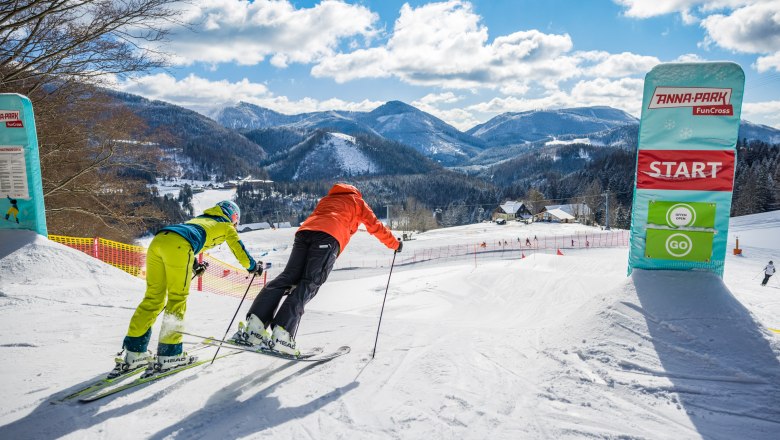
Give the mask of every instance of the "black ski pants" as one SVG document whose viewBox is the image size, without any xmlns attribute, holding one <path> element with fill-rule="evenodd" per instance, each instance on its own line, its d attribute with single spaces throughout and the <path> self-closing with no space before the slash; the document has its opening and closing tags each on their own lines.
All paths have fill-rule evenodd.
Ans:
<svg viewBox="0 0 780 440">
<path fill-rule="evenodd" d="M 264 287 L 254 301 L 247 315 L 254 314 L 267 326 L 272 326 L 280 325 L 292 335 L 296 333 L 299 322 L 304 312 L 304 307 L 317 293 L 320 287 L 326 280 L 335 262 L 339 252 L 339 243 L 334 237 L 324 232 L 316 231 L 300 231 L 296 233 L 292 251 L 286 266 L 282 272 Z M 279 305 L 285 295 L 289 295 L 280 307 Z"/>
<path fill-rule="evenodd" d="M 765 274 L 764 277 L 764 278 L 761 284 L 763 286 L 765 286 L 772 275 Z"/>
</svg>

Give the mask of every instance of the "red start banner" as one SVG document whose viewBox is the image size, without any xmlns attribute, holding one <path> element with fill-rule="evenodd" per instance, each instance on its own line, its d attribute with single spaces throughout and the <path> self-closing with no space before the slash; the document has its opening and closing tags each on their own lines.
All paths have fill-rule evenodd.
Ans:
<svg viewBox="0 0 780 440">
<path fill-rule="evenodd" d="M 637 189 L 687 190 L 710 191 L 732 191 L 734 174 L 735 154 L 734 150 L 639 150 L 638 156 L 637 179 Z"/>
</svg>

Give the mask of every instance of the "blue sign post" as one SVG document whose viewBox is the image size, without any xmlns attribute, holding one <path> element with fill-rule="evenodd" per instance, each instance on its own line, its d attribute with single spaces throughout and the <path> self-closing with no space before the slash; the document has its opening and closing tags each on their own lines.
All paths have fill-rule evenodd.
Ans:
<svg viewBox="0 0 780 440">
<path fill-rule="evenodd" d="M 645 78 L 631 225 L 631 244 L 629 258 L 629 274 L 634 268 L 649 269 L 702 270 L 722 275 L 725 256 L 736 161 L 736 147 L 744 85 L 744 72 L 738 64 L 727 62 L 661 64 L 656 66 Z"/>
<path fill-rule="evenodd" d="M 17 94 L 0 94 L 0 229 L 22 229 L 34 231 L 47 237 L 47 232 L 37 135 L 31 101 L 27 97 Z"/>
</svg>

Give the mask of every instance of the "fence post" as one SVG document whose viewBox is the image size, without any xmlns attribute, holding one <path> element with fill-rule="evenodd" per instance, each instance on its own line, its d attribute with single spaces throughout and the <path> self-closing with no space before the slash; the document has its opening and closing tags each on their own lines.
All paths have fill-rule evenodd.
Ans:
<svg viewBox="0 0 780 440">
<path fill-rule="evenodd" d="M 93 240 L 93 257 L 99 259 L 99 248 L 98 243 L 99 245 L 99 237 L 94 237 Z"/>
</svg>

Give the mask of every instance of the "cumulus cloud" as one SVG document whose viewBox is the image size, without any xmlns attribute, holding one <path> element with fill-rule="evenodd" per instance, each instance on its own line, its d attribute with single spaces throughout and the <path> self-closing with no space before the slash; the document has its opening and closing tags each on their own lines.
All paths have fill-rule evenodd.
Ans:
<svg viewBox="0 0 780 440">
<path fill-rule="evenodd" d="M 638 117 L 641 112 L 641 103 L 644 79 L 637 79 L 625 78 L 616 80 L 600 79 L 578 81 L 569 92 L 560 90 L 541 97 L 533 98 L 501 97 L 469 106 L 468 110 L 482 114 L 497 114 L 507 112 L 519 112 L 533 110 L 588 106 L 609 106 L 621 109 Z"/>
<path fill-rule="evenodd" d="M 640 18 L 647 18 L 664 15 L 672 13 L 681 13 L 684 21 L 689 24 L 695 21 L 695 17 L 690 14 L 693 9 L 697 9 L 704 13 L 724 8 L 732 8 L 737 7 L 754 2 L 757 0 L 612 0 L 616 3 L 627 8 L 625 15 L 629 17 Z"/>
<path fill-rule="evenodd" d="M 384 46 L 343 53 L 321 60 L 311 69 L 312 76 L 332 78 L 341 83 L 360 78 L 374 78 L 395 77 L 407 83 L 422 86 L 433 85 L 452 89 L 495 88 L 506 87 L 516 90 L 527 90 L 527 85 L 536 81 L 546 87 L 576 76 L 578 72 L 578 59 L 570 54 L 573 44 L 569 35 L 546 34 L 536 30 L 521 31 L 495 38 L 492 43 L 488 43 L 488 31 L 474 11 L 470 3 L 458 0 L 428 4 L 415 8 L 407 4 L 402 7 L 390 37 Z"/>
<path fill-rule="evenodd" d="M 232 105 L 239 101 L 244 101 L 287 114 L 294 114 L 307 112 L 331 110 L 370 111 L 384 102 L 365 100 L 358 102 L 345 101 L 337 98 L 322 100 L 307 98 L 292 100 L 284 96 L 275 96 L 265 85 L 251 82 L 245 78 L 236 82 L 230 82 L 226 80 L 212 81 L 192 74 L 180 80 L 168 74 L 161 73 L 153 75 L 113 82 L 112 88 L 129 93 L 140 95 L 153 100 L 161 100 L 191 109 L 205 115 L 210 115 L 215 110 L 228 105 Z"/>
<path fill-rule="evenodd" d="M 332 0 L 325 0 L 311 8 L 296 9 L 289 1 L 253 0 L 201 0 L 196 2 L 188 3 L 182 8 L 180 20 L 189 25 L 189 29 L 171 28 L 170 40 L 157 49 L 172 55 L 171 60 L 175 65 L 188 65 L 198 62 L 210 64 L 235 63 L 242 65 L 255 65 L 269 57 L 272 64 L 279 67 L 285 67 L 291 63 L 309 63 L 331 55 L 342 41 L 359 37 L 368 41 L 377 34 L 374 24 L 379 16 L 362 5 L 352 5 Z"/>
<path fill-rule="evenodd" d="M 756 60 L 755 67 L 757 71 L 762 73 L 773 69 L 778 72 L 780 72 L 780 51 L 768 56 L 760 57 Z"/>
<path fill-rule="evenodd" d="M 737 9 L 729 15 L 715 14 L 703 19 L 701 25 L 707 32 L 709 38 L 723 48 L 746 53 L 775 53 L 780 47 L 780 0 L 767 0 Z"/>
<path fill-rule="evenodd" d="M 770 101 L 751 103 L 743 103 L 742 110 L 742 118 L 753 122 L 775 127 L 780 127 L 780 101 Z"/>
<path fill-rule="evenodd" d="M 219 106 L 235 101 L 236 97 L 245 97 L 260 98 L 269 97 L 270 93 L 265 85 L 251 82 L 246 78 L 236 82 L 230 82 L 226 80 L 213 81 L 191 74 L 180 81 L 165 72 L 152 75 L 133 78 L 114 83 L 113 88 L 129 93 L 136 94 L 155 100 L 161 100 L 199 111 L 210 106 Z"/>
<path fill-rule="evenodd" d="M 579 54 L 583 59 L 595 63 L 594 65 L 585 69 L 583 73 L 588 76 L 594 77 L 611 78 L 617 78 L 635 75 L 644 74 L 662 61 L 656 57 L 639 55 L 627 52 L 616 54 L 612 54 L 605 52 L 586 52 Z"/>
</svg>

